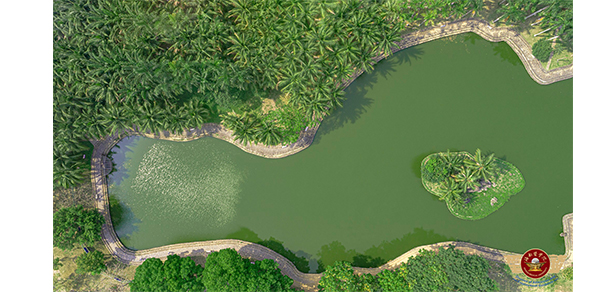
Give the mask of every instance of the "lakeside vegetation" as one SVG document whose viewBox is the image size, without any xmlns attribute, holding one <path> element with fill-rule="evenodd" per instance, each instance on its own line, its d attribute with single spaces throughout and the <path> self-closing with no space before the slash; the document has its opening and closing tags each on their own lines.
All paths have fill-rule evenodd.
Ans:
<svg viewBox="0 0 610 292">
<path fill-rule="evenodd" d="M 190 257 L 181 257 L 177 255 L 169 255 L 164 262 L 157 258 L 149 258 L 136 268 L 134 279 L 130 284 L 130 291 L 134 292 L 163 291 L 171 292 L 189 291 L 296 291 L 290 287 L 294 281 L 281 273 L 277 263 L 270 259 L 252 261 L 242 257 L 233 249 L 225 249 L 210 253 L 206 259 L 205 268 L 199 265 Z"/>
<path fill-rule="evenodd" d="M 421 165 L 422 183 L 426 190 L 446 202 L 448 208 L 452 214 L 459 218 L 469 220 L 476 220 L 484 218 L 497 210 L 513 196 L 522 190 L 526 184 L 519 170 L 511 164 L 495 157 L 493 153 L 488 155 L 483 155 L 480 149 L 477 149 L 474 156 L 467 152 L 442 152 L 429 155 L 422 160 Z"/>
<path fill-rule="evenodd" d="M 194 16 L 200 17 L 186 1 L 149 1 L 137 4 L 133 1 L 54 1 L 54 184 L 60 191 L 84 181 L 86 187 L 92 187 L 88 181 L 92 146 L 88 139 L 98 139 L 117 131 L 134 127 L 143 131 L 163 131 L 178 132 L 191 127 L 198 127 L 207 122 L 219 122 L 235 131 L 237 138 L 244 143 L 255 142 L 271 145 L 293 143 L 304 126 L 317 122 L 313 113 L 315 107 L 308 108 L 313 115 L 306 115 L 309 104 L 295 102 L 290 93 L 286 92 L 284 85 L 263 89 L 247 84 L 256 83 L 255 79 L 232 78 L 233 72 L 255 65 L 238 63 L 235 53 L 226 53 L 234 44 L 231 40 L 219 42 L 223 45 L 211 55 L 218 56 L 204 62 L 184 52 L 189 50 L 167 40 L 182 40 L 186 47 L 202 48 L 203 45 L 193 45 L 195 38 L 204 38 L 193 33 L 194 27 L 185 28 Z M 466 7 L 447 7 L 443 1 L 412 1 L 404 3 L 399 2 L 398 21 L 413 29 L 434 25 L 440 21 L 475 15 L 478 1 L 458 1 Z M 209 22 L 220 27 L 224 25 L 237 26 L 237 17 L 215 17 L 221 21 Z M 217 1 L 226 15 L 231 14 L 237 1 Z M 339 97 L 337 105 L 320 108 L 321 115 L 329 113 L 342 103 Z M 263 111 L 262 102 L 272 99 L 276 106 Z M 192 90 L 181 89 L 182 82 L 198 83 Z M 295 33 L 295 44 L 302 44 L 309 33 L 302 37 Z M 113 5 L 132 6 L 139 10 L 126 11 L 133 7 L 115 9 Z M 233 117 L 247 117 L 228 127 Z M 356 19 L 358 15 L 352 11 L 343 19 Z M 110 34 L 119 34 L 118 41 L 110 39 Z M 247 75 L 269 74 L 254 70 Z M 136 12 L 148 9 L 138 20 Z M 297 66 L 303 66 L 303 61 L 293 60 Z M 258 17 L 249 17 L 250 22 L 258 22 Z M 160 28 L 167 29 L 170 33 L 159 33 Z M 64 35 L 56 30 L 72 30 Z M 266 55 L 263 50 L 255 50 L 256 54 Z M 328 55 L 317 57 L 309 58 L 324 60 Z M 325 5 L 339 1 L 320 1 Z M 289 78 L 278 73 L 276 79 Z M 138 95 L 130 102 L 129 94 Z M 132 44 L 126 41 L 131 32 Z M 79 200 L 74 193 L 70 200 Z M 61 268 L 62 263 L 57 260 L 57 267 Z M 250 43 L 252 49 L 259 43 Z M 204 26 L 199 21 L 195 26 Z M 55 4 L 62 9 L 55 10 Z M 55 22 L 56 15 L 61 21 Z"/>
<path fill-rule="evenodd" d="M 342 104 L 344 91 L 338 84 L 358 70 L 372 71 L 372 58 L 381 53 L 389 54 L 406 26 L 416 27 L 434 24 L 438 20 L 458 19 L 481 8 L 483 1 L 386 1 L 270 0 L 260 1 L 194 0 L 176 1 L 60 0 L 53 2 L 53 38 L 54 186 L 64 188 L 75 185 L 84 179 L 84 170 L 90 163 L 90 139 L 99 139 L 125 129 L 134 129 L 145 132 L 181 132 L 186 129 L 199 127 L 208 122 L 220 122 L 236 133 L 236 138 L 244 143 L 252 142 L 273 145 L 293 143 L 304 126 L 317 124 L 321 118 Z M 286 103 L 266 111 L 262 111 L 263 100 L 284 96 Z"/>
<path fill-rule="evenodd" d="M 69 207 L 60 209 L 53 214 L 53 246 L 65 250 L 73 248 L 76 243 L 82 246 L 91 245 L 101 240 L 101 229 L 105 219 L 100 215 L 96 209 L 85 209 L 79 205 L 74 207 Z"/>
<path fill-rule="evenodd" d="M 466 255 L 452 245 L 447 248 L 441 247 L 438 251 L 420 250 L 419 254 L 410 258 L 407 263 L 402 263 L 396 270 L 384 270 L 374 276 L 370 274 L 357 275 L 350 264 L 346 262 L 337 262 L 328 268 L 323 274 L 318 287 L 322 291 L 497 291 L 497 283 L 488 276 L 490 267 L 487 261 L 478 255 Z"/>
<path fill-rule="evenodd" d="M 325 115 L 343 104 L 343 88 L 337 85 L 358 70 L 373 71 L 372 58 L 379 54 L 390 54 L 401 33 L 444 22 L 478 15 L 485 9 L 500 15 L 497 23 L 519 23 L 533 14 L 537 17 L 536 25 L 555 36 L 553 54 L 564 56 L 572 47 L 572 2 L 562 0 L 485 2 L 481 0 L 453 1 L 444 0 L 382 1 L 294 0 L 236 1 L 220 0 L 212 1 L 194 0 L 176 1 L 154 0 L 139 1 L 97 0 L 60 0 L 53 3 L 53 36 L 54 186 L 67 188 L 85 179 L 83 172 L 90 165 L 91 139 L 99 139 L 125 129 L 134 129 L 145 132 L 181 132 L 186 129 L 199 127 L 208 122 L 219 122 L 235 132 L 238 142 L 276 145 L 293 143 L 302 129 L 315 124 Z M 262 105 L 265 100 L 277 100 L 281 95 L 287 102 L 264 111 Z M 563 57 L 552 64 L 565 62 Z"/>
<path fill-rule="evenodd" d="M 569 0 L 497 0 L 488 4 L 489 8 L 487 13 L 485 13 L 485 19 L 491 23 L 501 26 L 509 26 L 515 28 L 526 40 L 532 46 L 539 42 L 542 44 L 548 42 L 552 48 L 546 49 L 544 53 L 533 51 L 533 55 L 543 63 L 549 62 L 547 70 L 550 70 L 571 64 L 573 60 L 573 1 Z M 550 57 L 546 59 L 547 51 Z"/>
</svg>

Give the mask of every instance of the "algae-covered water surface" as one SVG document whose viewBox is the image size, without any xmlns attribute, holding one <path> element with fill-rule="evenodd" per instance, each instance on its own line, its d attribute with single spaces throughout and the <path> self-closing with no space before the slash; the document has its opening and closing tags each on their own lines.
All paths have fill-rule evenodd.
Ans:
<svg viewBox="0 0 610 292">
<path fill-rule="evenodd" d="M 113 156 L 118 170 L 109 177 L 109 193 L 120 201 L 124 218 L 115 228 L 122 242 L 129 248 L 142 249 L 183 242 L 228 238 L 256 241 L 273 237 L 299 255 L 329 264 L 336 260 L 350 260 L 358 253 L 389 260 L 419 245 L 455 239 L 515 252 L 523 252 L 533 247 L 540 248 L 551 254 L 564 254 L 561 217 L 572 210 L 572 79 L 545 86 L 535 83 L 507 44 L 488 42 L 472 33 L 424 44 L 404 50 L 377 64 L 373 73 L 362 75 L 347 88 L 345 105 L 324 120 L 312 145 L 300 153 L 281 159 L 266 159 L 249 154 L 226 142 L 211 137 L 189 142 L 173 142 L 137 137 L 126 138 L 119 143 Z M 442 202 L 423 188 L 419 172 L 421 160 L 429 154 L 448 150 L 473 152 L 477 147 L 517 166 L 527 182 L 523 191 L 513 197 L 500 209 L 482 220 L 468 221 L 454 217 Z"/>
</svg>

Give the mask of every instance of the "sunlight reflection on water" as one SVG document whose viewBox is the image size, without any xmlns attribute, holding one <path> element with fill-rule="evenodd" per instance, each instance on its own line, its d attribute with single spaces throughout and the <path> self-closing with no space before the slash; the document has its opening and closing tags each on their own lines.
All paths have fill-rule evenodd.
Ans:
<svg viewBox="0 0 610 292">
<path fill-rule="evenodd" d="M 170 143 L 155 143 L 144 156 L 138 167 L 137 173 L 132 185 L 132 189 L 149 207 L 148 212 L 164 217 L 198 218 L 205 227 L 218 228 L 232 221 L 236 214 L 236 206 L 239 201 L 239 186 L 242 179 L 241 175 L 231 162 L 227 155 L 219 152 L 200 151 L 202 157 L 191 157 L 188 162 L 173 155 L 178 152 Z M 197 167 L 193 167 L 192 163 L 196 163 Z"/>
</svg>

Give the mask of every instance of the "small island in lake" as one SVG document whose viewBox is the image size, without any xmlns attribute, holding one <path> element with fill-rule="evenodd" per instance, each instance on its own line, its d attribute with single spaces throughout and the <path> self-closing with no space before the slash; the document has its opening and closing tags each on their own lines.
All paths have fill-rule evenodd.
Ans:
<svg viewBox="0 0 610 292">
<path fill-rule="evenodd" d="M 467 220 L 476 220 L 484 218 L 500 208 L 512 196 L 520 192 L 525 187 L 525 181 L 519 170 L 511 163 L 495 157 L 493 153 L 488 155 L 481 154 L 481 150 L 477 149 L 474 155 L 464 151 L 458 152 L 443 152 L 431 154 L 424 158 L 421 163 L 421 177 L 424 188 L 446 202 L 448 208 L 453 215 L 459 218 Z"/>
</svg>

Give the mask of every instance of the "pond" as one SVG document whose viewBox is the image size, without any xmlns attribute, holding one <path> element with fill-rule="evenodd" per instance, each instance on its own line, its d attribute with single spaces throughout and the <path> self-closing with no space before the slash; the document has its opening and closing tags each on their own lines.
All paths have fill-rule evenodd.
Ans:
<svg viewBox="0 0 610 292">
<path fill-rule="evenodd" d="M 293 252 L 310 260 L 310 266 L 315 269 L 317 258 L 327 265 L 336 260 L 350 260 L 358 254 L 390 260 L 416 246 L 448 240 L 459 240 L 519 253 L 535 247 L 552 254 L 564 254 L 561 217 L 572 210 L 572 79 L 545 86 L 534 83 L 508 44 L 488 42 L 474 34 L 470 33 L 423 44 L 404 50 L 377 64 L 373 73 L 362 75 L 347 88 L 345 106 L 324 120 L 312 145 L 300 153 L 281 159 L 266 159 L 249 154 L 222 140 L 205 138 L 189 142 L 174 142 L 137 137 L 124 138 L 113 151 L 117 170 L 109 178 L 109 193 L 119 201 L 123 209 L 123 218 L 115 230 L 125 246 L 134 249 L 143 249 L 184 242 L 229 238 L 255 242 L 273 237 Z M 463 150 L 473 153 L 477 147 L 510 162 L 520 169 L 526 181 L 524 190 L 510 199 L 501 209 L 480 221 L 465 221 L 451 215 L 445 204 L 423 188 L 419 171 L 421 159 L 434 152 Z"/>
</svg>

